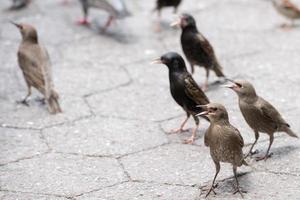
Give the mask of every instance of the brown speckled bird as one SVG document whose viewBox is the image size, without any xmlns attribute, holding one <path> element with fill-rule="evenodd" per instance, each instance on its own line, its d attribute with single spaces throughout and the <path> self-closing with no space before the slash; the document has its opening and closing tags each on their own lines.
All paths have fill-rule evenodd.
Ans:
<svg viewBox="0 0 300 200">
<path fill-rule="evenodd" d="M 235 177 L 236 183 L 236 187 L 234 193 L 239 193 L 242 195 L 237 177 L 237 167 L 244 165 L 248 166 L 244 159 L 242 149 L 244 145 L 244 142 L 239 130 L 230 124 L 228 114 L 224 106 L 220 104 L 216 103 L 212 103 L 205 105 L 201 106 L 205 111 L 197 115 L 200 116 L 207 116 L 210 121 L 210 125 L 205 134 L 204 141 L 205 145 L 209 147 L 211 156 L 215 164 L 216 172 L 210 189 L 206 195 L 206 197 L 213 191 L 214 192 L 215 185 L 214 184 L 217 176 L 220 170 L 220 162 L 231 163 L 233 167 L 233 172 Z"/>
<path fill-rule="evenodd" d="M 194 80 L 191 75 L 187 70 L 183 58 L 177 53 L 173 52 L 169 52 L 154 61 L 153 63 L 164 64 L 168 67 L 169 71 L 170 90 L 173 98 L 184 110 L 186 113 L 186 117 L 178 129 L 172 130 L 173 133 L 179 133 L 184 131 L 184 127 L 190 116 L 192 115 L 196 124 L 195 128 L 193 129 L 191 138 L 184 143 L 193 143 L 199 126 L 199 119 L 195 115 L 202 111 L 202 109 L 196 106 L 200 104 L 205 104 L 209 103 L 209 100 L 203 91 L 199 88 L 197 84 Z"/>
<path fill-rule="evenodd" d="M 104 27 L 105 31 L 111 24 L 115 19 L 121 19 L 126 17 L 130 15 L 129 11 L 128 11 L 124 1 L 122 0 L 80 0 L 82 7 L 84 15 L 83 19 L 79 20 L 79 24 L 84 25 L 85 25 L 89 24 L 88 19 L 88 13 L 90 8 L 95 8 L 105 10 L 109 15 L 108 19 Z"/>
<path fill-rule="evenodd" d="M 255 134 L 255 140 L 250 149 L 248 155 L 252 154 L 252 150 L 257 141 L 259 137 L 259 132 L 266 133 L 269 135 L 269 146 L 265 155 L 265 156 L 257 158 L 257 160 L 267 159 L 270 155 L 269 154 L 270 149 L 274 139 L 274 132 L 286 132 L 289 136 L 294 137 L 299 137 L 290 129 L 290 125 L 285 121 L 277 110 L 268 102 L 256 94 L 256 92 L 252 84 L 247 81 L 243 80 L 230 80 L 234 84 L 232 85 L 226 86 L 230 88 L 236 92 L 239 98 L 239 106 L 243 116 L 248 124 L 253 130 Z"/>
<path fill-rule="evenodd" d="M 194 66 L 197 65 L 205 68 L 206 72 L 206 77 L 204 85 L 202 89 L 205 91 L 208 85 L 208 79 L 210 70 L 214 71 L 218 77 L 225 77 L 224 72 L 223 74 L 222 68 L 217 59 L 213 48 L 207 39 L 199 32 L 197 28 L 195 19 L 191 15 L 187 14 L 182 14 L 178 20 L 171 24 L 171 26 L 176 26 L 180 25 L 182 30 L 181 39 L 181 45 L 184 53 L 191 66 L 191 72 L 194 73 Z"/>
<path fill-rule="evenodd" d="M 54 114 L 62 112 L 58 100 L 58 95 L 54 88 L 52 80 L 50 59 L 47 50 L 39 44 L 37 32 L 35 28 L 30 25 L 24 24 L 19 24 L 12 22 L 20 31 L 22 36 L 22 41 L 19 47 L 18 54 L 18 62 L 21 69 L 23 73 L 28 89 L 28 94 L 21 102 L 27 105 L 27 100 L 31 93 L 31 87 L 36 88 L 39 92 L 43 94 L 50 113 Z"/>
<path fill-rule="evenodd" d="M 294 20 L 299 19 L 300 19 L 300 9 L 295 5 L 288 0 L 272 0 L 272 2 L 276 10 L 282 15 L 291 20 L 291 25 L 283 24 L 282 27 L 290 27 L 294 26 Z"/>
</svg>

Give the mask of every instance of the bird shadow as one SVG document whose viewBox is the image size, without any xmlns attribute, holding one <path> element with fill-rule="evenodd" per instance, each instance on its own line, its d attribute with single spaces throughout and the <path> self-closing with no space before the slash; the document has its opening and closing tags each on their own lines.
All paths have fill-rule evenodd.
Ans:
<svg viewBox="0 0 300 200">
<path fill-rule="evenodd" d="M 271 149 L 270 153 L 272 153 L 272 157 L 270 159 L 274 160 L 279 159 L 280 159 L 287 156 L 291 153 L 299 149 L 300 148 L 296 146 L 292 146 L 288 145 L 290 146 L 286 146 L 276 147 Z M 265 153 L 265 151 L 260 151 L 257 155 L 252 157 L 253 158 L 260 157 L 258 156 L 263 156 Z"/>
</svg>

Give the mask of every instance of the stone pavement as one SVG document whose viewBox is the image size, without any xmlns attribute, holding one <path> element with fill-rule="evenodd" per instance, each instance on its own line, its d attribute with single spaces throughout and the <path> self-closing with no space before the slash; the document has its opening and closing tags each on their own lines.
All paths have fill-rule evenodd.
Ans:
<svg viewBox="0 0 300 200">
<path fill-rule="evenodd" d="M 183 112 L 174 102 L 169 92 L 167 67 L 149 64 L 151 60 L 170 50 L 181 52 L 179 41 L 180 31 L 169 28 L 168 25 L 175 17 L 170 9 L 163 12 L 162 33 L 152 32 L 157 15 L 150 12 L 154 5 L 154 1 L 138 0 L 127 0 L 128 6 L 133 13 L 132 17 L 118 22 L 105 34 L 98 33 L 99 25 L 104 23 L 106 16 L 105 12 L 93 10 L 91 14 L 92 25 L 90 28 L 77 26 L 74 22 L 82 15 L 77 1 L 73 1 L 67 6 L 61 6 L 61 0 L 36 0 L 25 10 L 14 12 L 4 11 L 11 3 L 7 0 L 2 0 L 0 6 L 0 58 L 0 125 L 0 199 L 7 200 L 47 200 L 88 200 L 92 199 L 113 200 L 148 200 L 152 199 L 167 200 L 193 200 L 204 198 L 205 190 L 211 183 L 215 170 L 207 148 L 203 145 L 203 135 L 209 123 L 203 121 L 194 145 L 186 145 L 181 142 L 192 135 L 190 131 L 180 135 L 168 134 L 169 130 L 177 126 L 184 116 Z M 185 0 L 179 10 L 193 14 L 197 20 L 198 28 L 211 41 L 227 75 L 232 78 L 244 78 L 253 82 L 258 92 L 277 107 L 296 133 L 300 134 L 299 116 L 300 112 L 300 77 L 299 73 L 300 59 L 300 29 L 285 31 L 277 27 L 286 20 L 277 14 L 268 0 Z M 300 199 L 300 141 L 278 133 L 272 149 L 274 156 L 266 162 L 249 161 L 253 167 L 239 167 L 241 188 L 248 191 L 244 199 Z M 20 38 L 18 30 L 10 24 L 8 20 L 33 24 L 38 30 L 40 39 L 49 51 L 52 60 L 55 86 L 61 97 L 61 103 L 64 113 L 54 116 L 49 115 L 45 107 L 34 100 L 38 93 L 33 94 L 29 107 L 14 103 L 26 94 L 26 89 L 21 72 L 17 65 L 16 54 Z M 248 149 L 255 136 L 244 122 L 237 104 L 237 97 L 232 91 L 212 85 L 207 93 L 211 100 L 225 104 L 229 112 L 231 122 L 241 131 Z M 211 195 L 208 199 L 239 199 L 240 195 L 232 195 L 232 167 L 223 163 L 218 180 L 217 196 Z M 262 134 L 257 147 L 264 154 L 268 144 L 268 137 Z M 201 84 L 204 79 L 204 69 L 196 68 L 195 79 Z M 212 84 L 217 79 L 213 74 L 210 79 Z M 188 126 L 195 125 L 191 119 Z"/>
</svg>

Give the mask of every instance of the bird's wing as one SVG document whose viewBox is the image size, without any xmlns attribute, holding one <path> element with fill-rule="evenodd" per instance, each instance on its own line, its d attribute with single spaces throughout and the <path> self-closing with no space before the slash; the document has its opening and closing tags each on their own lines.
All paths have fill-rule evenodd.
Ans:
<svg viewBox="0 0 300 200">
<path fill-rule="evenodd" d="M 289 1 L 286 0 L 282 2 L 282 3 L 284 7 L 284 8 L 293 10 L 299 13 L 300 13 L 300 10 L 296 5 Z"/>
<path fill-rule="evenodd" d="M 193 101 L 200 105 L 205 105 L 210 102 L 209 101 L 209 100 L 205 94 L 200 88 L 194 80 L 190 74 L 186 74 L 184 79 L 185 89 L 186 87 L 185 91 L 186 95 L 192 99 L 193 99 Z"/>
<path fill-rule="evenodd" d="M 51 74 L 50 62 L 49 61 L 48 53 L 42 49 L 37 45 L 36 45 L 29 47 L 25 48 L 21 48 L 18 53 L 18 58 L 19 64 L 22 70 L 27 83 L 28 83 L 37 89 L 43 94 L 47 97 L 50 91 L 52 85 Z"/>
<path fill-rule="evenodd" d="M 202 47 L 202 51 L 203 51 L 211 58 L 215 57 L 214 51 L 213 48 L 207 39 L 200 33 L 199 32 L 196 36 L 198 41 L 199 41 L 200 46 Z"/>
<path fill-rule="evenodd" d="M 260 104 L 259 102 L 258 106 L 263 116 L 265 117 L 277 125 L 279 124 L 283 125 L 287 125 L 289 126 L 286 121 L 282 118 L 280 114 L 276 109 L 276 108 L 271 105 L 270 103 L 265 100 L 261 98 L 259 100 Z"/>
<path fill-rule="evenodd" d="M 227 141 L 226 142 L 230 144 L 229 146 L 235 147 L 233 146 L 238 145 L 242 148 L 244 145 L 244 141 L 238 129 L 234 127 L 231 125 L 227 126 L 218 129 L 223 132 L 219 134 L 225 138 L 223 139 Z"/>
</svg>

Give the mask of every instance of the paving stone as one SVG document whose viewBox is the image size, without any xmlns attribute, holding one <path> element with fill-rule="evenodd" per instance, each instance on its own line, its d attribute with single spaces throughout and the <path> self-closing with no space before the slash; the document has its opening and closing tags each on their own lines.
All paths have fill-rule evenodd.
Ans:
<svg viewBox="0 0 300 200">
<path fill-rule="evenodd" d="M 172 98 L 168 88 L 158 87 L 157 88 L 148 86 L 138 85 L 133 85 L 131 86 L 119 88 L 115 90 L 103 93 L 94 95 L 88 98 L 88 101 L 92 107 L 95 112 L 100 115 L 124 118 L 129 119 L 137 119 L 142 120 L 157 121 L 166 119 L 174 117 L 182 112 L 180 107 L 176 105 L 176 104 Z M 157 99 L 154 104 L 153 99 Z"/>
<path fill-rule="evenodd" d="M 29 130 L 22 130 L 10 129 L 0 128 L 0 133 L 1 131 L 0 138 L 1 143 L 0 150 L 1 151 L 0 158 L 0 165 L 3 164 L 14 161 L 16 161 L 23 158 L 30 157 L 36 155 L 38 155 L 47 151 L 48 150 L 47 146 L 43 140 L 41 139 L 39 131 Z"/>
<path fill-rule="evenodd" d="M 40 128 L 47 127 L 64 123 L 86 117 L 90 116 L 91 114 L 89 109 L 82 98 L 63 96 L 61 96 L 60 104 L 63 112 L 56 115 L 49 114 L 45 105 L 41 105 L 41 103 L 35 101 L 35 97 L 33 96 L 32 100 L 29 101 L 29 106 L 18 104 L 14 101 L 10 101 L 0 100 L 0 104 L 3 106 L 1 112 L 6 114 L 4 115 L 0 115 L 0 123 L 1 127 L 5 127 L 9 126 L 21 128 Z"/>
<path fill-rule="evenodd" d="M 215 167 L 210 157 L 209 150 L 205 146 L 200 147 L 192 145 L 172 144 L 173 145 L 168 145 L 144 152 L 127 156 L 121 159 L 125 169 L 133 180 L 137 180 L 152 181 L 158 183 L 178 184 L 187 185 L 195 185 L 193 184 L 201 185 L 208 181 L 212 181 L 215 171 Z M 232 176 L 232 168 L 228 165 L 222 165 L 222 169 L 220 173 L 219 179 Z M 244 166 L 241 170 L 247 170 Z"/>
<path fill-rule="evenodd" d="M 51 194 L 56 195 L 63 195 L 67 196 L 76 195 L 103 187 L 115 184 L 126 180 L 123 172 L 118 163 L 115 159 L 107 158 L 89 158 L 78 156 L 52 154 L 48 154 L 37 158 L 29 159 L 3 166 L 0 169 L 1 183 L 1 190 L 8 190 L 26 192 Z"/>
<path fill-rule="evenodd" d="M 0 198 L 3 200 L 27 200 L 31 199 L 38 200 L 67 200 L 67 198 L 53 196 L 43 195 L 32 194 L 22 193 L 3 192 L 2 192 L 0 192 Z"/>
<path fill-rule="evenodd" d="M 199 195 L 197 187 L 171 186 L 173 185 L 162 185 L 153 183 L 144 183 L 129 182 L 112 187 L 106 188 L 90 194 L 84 195 L 77 199 L 82 200 L 104 200 L 111 199 L 126 200 L 130 199 L 139 200 L 164 200 L 168 199 L 179 200 L 188 200 Z"/>
<path fill-rule="evenodd" d="M 168 141 L 164 134 L 160 131 L 158 131 L 158 126 L 152 123 L 136 121 L 127 121 L 116 119 L 111 119 L 95 118 L 93 119 L 89 119 L 74 123 L 72 126 L 68 125 L 46 129 L 44 133 L 46 139 L 52 148 L 56 151 L 68 153 L 81 153 L 81 154 L 109 156 L 114 155 L 121 155 L 136 152 L 158 146 L 168 142 Z"/>
</svg>

